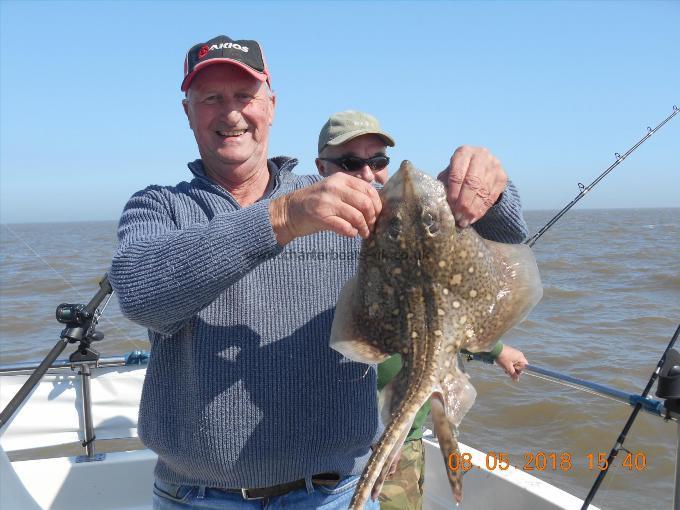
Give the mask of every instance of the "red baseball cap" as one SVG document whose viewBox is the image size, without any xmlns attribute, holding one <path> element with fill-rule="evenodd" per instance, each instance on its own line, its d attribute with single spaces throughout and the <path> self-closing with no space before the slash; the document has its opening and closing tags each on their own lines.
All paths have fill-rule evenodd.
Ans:
<svg viewBox="0 0 680 510">
<path fill-rule="evenodd" d="M 197 72 L 209 65 L 223 63 L 237 65 L 259 80 L 267 83 L 271 88 L 270 75 L 260 44 L 253 40 L 234 40 L 222 34 L 204 43 L 198 43 L 189 50 L 184 61 L 184 78 L 181 85 L 181 90 L 186 92 Z"/>
</svg>

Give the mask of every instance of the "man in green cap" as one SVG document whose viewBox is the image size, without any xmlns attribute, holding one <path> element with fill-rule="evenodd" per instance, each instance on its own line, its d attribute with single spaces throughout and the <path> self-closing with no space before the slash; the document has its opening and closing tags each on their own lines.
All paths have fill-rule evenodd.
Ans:
<svg viewBox="0 0 680 510">
<path fill-rule="evenodd" d="M 329 176 L 338 172 L 344 172 L 370 183 L 385 184 L 388 178 L 388 166 L 390 161 L 386 149 L 395 145 L 394 139 L 382 129 L 377 118 L 366 113 L 348 110 L 332 115 L 321 129 L 318 142 L 318 156 L 315 162 L 320 175 Z M 390 475 L 383 485 L 380 495 L 381 510 L 420 510 L 422 505 L 424 474 L 424 448 L 422 440 L 423 425 L 430 411 L 429 400 L 419 411 L 403 446 L 397 463 L 391 467 Z M 484 357 L 494 361 L 510 375 L 513 380 L 517 380 L 527 362 L 522 352 L 510 346 L 505 346 L 499 341 L 489 353 L 482 353 Z M 488 210 L 502 204 L 504 193 L 518 194 L 506 177 L 501 196 L 496 196 L 490 207 L 485 207 L 489 203 L 481 200 L 470 209 L 452 207 L 452 211 L 460 215 L 459 226 L 465 226 L 483 217 Z M 378 365 L 378 390 L 382 389 L 402 369 L 402 359 L 397 353 Z M 451 163 L 453 169 L 462 160 L 472 159 L 477 149 L 461 146 L 455 153 Z M 482 227 L 480 234 L 493 240 L 509 242 L 507 238 L 493 232 L 485 232 Z M 491 196 L 492 190 L 475 190 L 475 195 Z M 440 174 L 440 179 L 446 178 L 446 170 Z M 460 189 L 456 198 L 464 196 Z M 449 193 L 452 184 L 449 180 Z M 465 184 L 464 176 L 460 181 Z"/>
</svg>

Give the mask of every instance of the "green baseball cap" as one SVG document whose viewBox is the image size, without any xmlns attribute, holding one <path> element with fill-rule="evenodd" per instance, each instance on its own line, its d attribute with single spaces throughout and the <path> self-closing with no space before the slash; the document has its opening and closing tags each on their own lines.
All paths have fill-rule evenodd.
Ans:
<svg viewBox="0 0 680 510">
<path fill-rule="evenodd" d="M 385 142 L 387 146 L 393 147 L 395 143 L 392 137 L 381 129 L 379 122 L 374 116 L 361 112 L 350 110 L 333 114 L 324 125 L 320 131 L 318 143 L 318 151 L 321 152 L 325 146 L 329 145 L 334 146 L 340 145 L 359 136 L 367 134 L 374 134 L 380 136 Z"/>
</svg>

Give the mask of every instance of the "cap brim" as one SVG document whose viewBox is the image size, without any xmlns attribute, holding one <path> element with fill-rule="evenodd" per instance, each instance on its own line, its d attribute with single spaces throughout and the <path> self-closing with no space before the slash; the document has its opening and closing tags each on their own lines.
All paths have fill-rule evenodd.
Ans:
<svg viewBox="0 0 680 510">
<path fill-rule="evenodd" d="M 267 73 L 263 72 L 259 72 L 248 66 L 236 60 L 227 58 L 212 58 L 196 65 L 192 71 L 184 79 L 181 86 L 181 91 L 186 92 L 190 86 L 193 79 L 198 72 L 206 67 L 216 64 L 232 64 L 246 71 L 261 82 L 269 81 L 269 77 Z"/>
<path fill-rule="evenodd" d="M 378 136 L 384 140 L 387 146 L 393 147 L 395 146 L 395 142 L 392 137 L 385 132 L 367 129 L 358 130 L 345 133 L 327 142 L 326 145 L 333 146 L 340 145 L 360 136 L 369 134 L 373 134 Z"/>
</svg>

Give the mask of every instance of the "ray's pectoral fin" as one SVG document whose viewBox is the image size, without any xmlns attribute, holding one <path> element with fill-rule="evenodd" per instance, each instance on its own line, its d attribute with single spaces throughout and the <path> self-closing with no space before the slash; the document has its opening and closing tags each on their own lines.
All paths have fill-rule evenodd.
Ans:
<svg viewBox="0 0 680 510">
<path fill-rule="evenodd" d="M 537 264 L 531 248 L 523 244 L 507 244 L 484 240 L 485 244 L 494 256 L 501 260 L 503 264 L 507 287 L 501 291 L 512 297 L 512 305 L 505 313 L 508 323 L 508 330 L 523 320 L 531 310 L 540 300 L 543 294 L 543 289 Z"/>
<path fill-rule="evenodd" d="M 448 478 L 454 497 L 459 504 L 462 500 L 462 479 L 464 472 L 462 468 L 462 461 L 457 438 L 457 428 L 465 415 L 472 406 L 476 397 L 476 391 L 470 382 L 467 374 L 456 370 L 440 375 L 441 388 L 433 392 L 431 400 L 431 413 L 434 430 L 437 437 L 442 454 Z"/>
<path fill-rule="evenodd" d="M 435 392 L 443 403 L 445 407 L 444 410 L 448 420 L 456 427 L 460 424 L 467 413 L 473 405 L 475 401 L 477 393 L 469 378 L 468 374 L 463 372 L 457 368 L 458 364 L 457 358 L 454 370 L 440 370 L 439 375 L 440 386 Z"/>
<path fill-rule="evenodd" d="M 359 299 L 359 288 L 356 276 L 345 284 L 338 299 L 331 331 L 330 347 L 347 357 L 358 362 L 374 364 L 384 361 L 389 355 L 377 339 L 371 337 L 368 327 L 371 323 L 365 313 L 358 304 L 363 301 Z"/>
<path fill-rule="evenodd" d="M 541 299 L 543 292 L 539 271 L 531 248 L 522 244 L 508 244 L 495 242 L 484 239 L 484 243 L 491 253 L 494 259 L 500 263 L 502 268 L 502 282 L 494 297 L 494 319 L 485 325 L 485 331 L 481 334 L 475 330 L 474 335 L 465 342 L 463 348 L 476 352 L 490 349 L 502 335 L 526 318 L 530 311 Z"/>
</svg>

